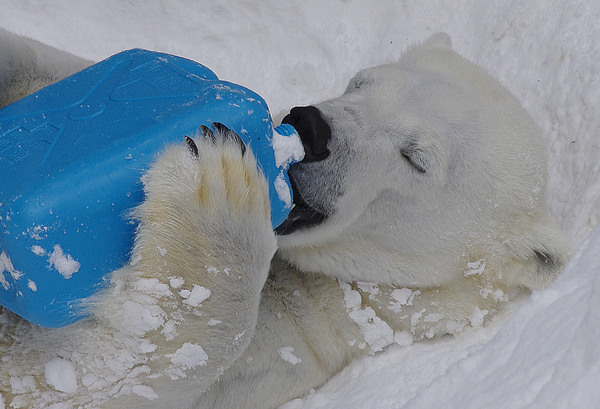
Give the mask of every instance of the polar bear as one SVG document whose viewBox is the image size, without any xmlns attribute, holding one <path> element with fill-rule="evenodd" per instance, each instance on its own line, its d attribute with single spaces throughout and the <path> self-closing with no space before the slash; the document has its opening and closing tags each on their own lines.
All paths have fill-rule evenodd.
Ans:
<svg viewBox="0 0 600 409">
<path fill-rule="evenodd" d="M 87 303 L 91 317 L 63 329 L 46 329 L 32 325 L 5 311 L 0 314 L 0 406 L 15 408 L 274 408 L 319 386 L 355 358 L 383 350 L 392 343 L 406 344 L 419 339 L 461 332 L 466 326 L 478 326 L 504 302 L 515 288 L 541 289 L 554 280 L 568 260 L 569 249 L 546 207 L 544 145 L 539 130 L 514 96 L 481 69 L 453 52 L 448 35 L 438 34 L 408 50 L 397 62 L 359 71 L 341 97 L 312 106 L 295 108 L 283 119 L 297 128 L 306 152 L 305 160 L 290 167 L 295 206 L 287 220 L 274 232 L 270 224 L 268 190 L 251 151 L 242 148 L 235 133 L 219 125 L 177 145 L 167 147 L 143 177 L 145 201 L 132 212 L 138 226 L 130 264 L 112 274 L 110 287 Z M 0 93 L 5 103 L 88 62 L 7 33 L 0 33 Z"/>
</svg>

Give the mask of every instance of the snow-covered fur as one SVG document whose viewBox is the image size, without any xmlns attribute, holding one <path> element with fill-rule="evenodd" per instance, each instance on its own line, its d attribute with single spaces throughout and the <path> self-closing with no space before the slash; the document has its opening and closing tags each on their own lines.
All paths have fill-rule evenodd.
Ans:
<svg viewBox="0 0 600 409">
<path fill-rule="evenodd" d="M 322 216 L 319 221 L 275 235 L 270 226 L 268 190 L 250 151 L 244 153 L 232 132 L 222 128 L 211 139 L 203 136 L 166 148 L 143 178 L 146 200 L 132 213 L 139 226 L 130 264 L 113 273 L 111 287 L 88 302 L 92 317 L 60 330 L 35 327 L 6 311 L 0 313 L 0 403 L 12 408 L 273 408 L 322 384 L 354 358 L 382 350 L 388 345 L 460 331 L 469 325 L 478 326 L 517 288 L 541 289 L 558 275 L 567 261 L 568 248 L 546 209 L 544 148 L 538 129 L 516 99 L 488 74 L 451 51 L 449 37 L 441 33 L 404 53 L 399 62 L 360 71 L 342 97 L 316 105 L 321 120 L 331 131 L 312 159 L 291 167 L 297 205 Z M 5 102 L 23 94 L 36 68 L 46 65 L 30 47 L 31 42 L 2 32 L 0 63 L 0 95 Z M 59 70 L 84 64 L 79 58 L 56 52 L 54 62 L 65 59 Z M 320 142 L 303 137 L 309 153 Z M 49 74 L 55 80 L 64 74 Z"/>
</svg>

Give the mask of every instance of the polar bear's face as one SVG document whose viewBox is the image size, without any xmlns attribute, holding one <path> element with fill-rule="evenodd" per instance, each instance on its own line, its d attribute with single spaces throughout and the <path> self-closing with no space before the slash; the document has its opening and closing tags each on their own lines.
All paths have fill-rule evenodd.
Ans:
<svg viewBox="0 0 600 409">
<path fill-rule="evenodd" d="M 447 36 L 439 35 L 410 50 L 396 63 L 363 70 L 353 78 L 342 96 L 307 109 L 295 110 L 284 120 L 297 127 L 307 151 L 307 159 L 289 168 L 297 206 L 279 231 L 280 254 L 306 271 L 320 271 L 348 280 L 388 282 L 405 285 L 436 285 L 446 283 L 465 271 L 467 263 L 495 258 L 522 258 L 534 262 L 554 263 L 554 255 L 546 242 L 558 242 L 560 237 L 545 209 L 545 167 L 539 130 L 516 99 L 490 76 L 452 51 Z M 540 286 L 548 280 L 542 277 Z"/>
</svg>

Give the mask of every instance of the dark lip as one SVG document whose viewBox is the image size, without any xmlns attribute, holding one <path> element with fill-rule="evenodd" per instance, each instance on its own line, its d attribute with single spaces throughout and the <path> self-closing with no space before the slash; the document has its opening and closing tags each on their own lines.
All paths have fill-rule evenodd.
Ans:
<svg viewBox="0 0 600 409">
<path fill-rule="evenodd" d="M 303 198 L 291 173 L 290 172 L 289 178 L 293 193 L 293 206 L 288 216 L 281 225 L 276 228 L 275 231 L 276 235 L 281 236 L 288 235 L 297 231 L 309 228 L 315 226 L 324 222 L 327 216 L 308 205 Z"/>
</svg>

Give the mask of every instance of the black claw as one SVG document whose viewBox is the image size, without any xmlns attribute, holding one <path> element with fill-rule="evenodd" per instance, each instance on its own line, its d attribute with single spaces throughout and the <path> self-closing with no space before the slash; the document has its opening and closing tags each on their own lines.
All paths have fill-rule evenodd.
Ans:
<svg viewBox="0 0 600 409">
<path fill-rule="evenodd" d="M 239 145 L 243 157 L 246 152 L 246 146 L 240 137 L 235 132 L 231 130 L 221 123 L 217 122 L 212 123 L 213 128 L 217 131 L 224 141 L 230 141 Z"/>
<path fill-rule="evenodd" d="M 228 128 L 223 124 L 219 122 L 213 122 L 212 125 L 215 130 L 220 133 L 224 135 L 227 133 L 231 132 L 229 128 Z"/>
<path fill-rule="evenodd" d="M 216 138 L 214 134 L 211 129 L 203 125 L 202 124 L 200 128 L 201 128 L 204 138 L 209 139 L 214 143 L 216 143 Z"/>
<path fill-rule="evenodd" d="M 196 158 L 198 158 L 199 154 L 197 145 L 195 143 L 192 138 L 188 137 L 189 136 L 184 136 L 185 141 L 188 148 L 192 155 Z"/>
</svg>

